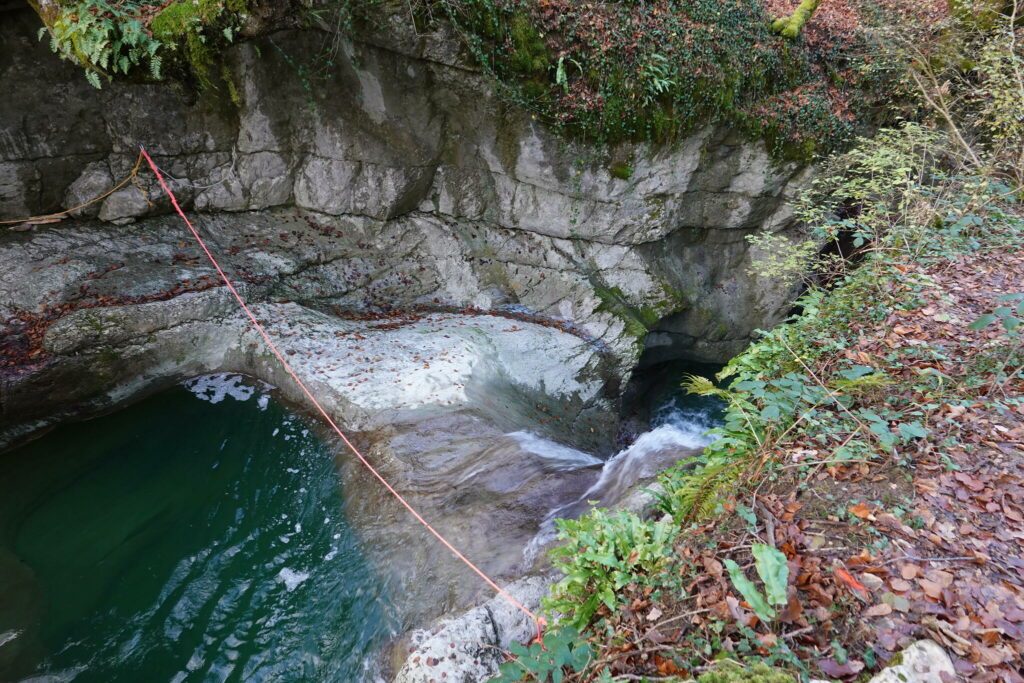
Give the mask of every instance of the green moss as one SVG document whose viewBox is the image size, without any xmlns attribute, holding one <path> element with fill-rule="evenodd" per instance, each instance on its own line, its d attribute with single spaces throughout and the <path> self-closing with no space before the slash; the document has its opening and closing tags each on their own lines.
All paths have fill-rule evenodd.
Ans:
<svg viewBox="0 0 1024 683">
<path fill-rule="evenodd" d="M 82 325 L 89 328 L 94 333 L 98 336 L 103 334 L 107 326 L 101 316 L 95 313 L 88 313 L 82 316 Z"/>
<path fill-rule="evenodd" d="M 601 302 L 598 310 L 608 312 L 621 319 L 624 323 L 628 334 L 633 337 L 642 340 L 652 327 L 656 325 L 662 316 L 656 308 L 647 306 L 634 306 L 630 304 L 621 289 L 594 282 L 592 277 L 592 285 L 595 293 Z"/>
<path fill-rule="evenodd" d="M 547 47 L 538 31 L 525 14 L 515 14 L 509 22 L 509 34 L 512 43 L 513 51 L 509 58 L 513 68 L 522 75 L 545 76 L 552 61 Z"/>
<path fill-rule="evenodd" d="M 233 75 L 227 65 L 223 64 L 221 68 L 221 79 L 225 86 L 232 104 L 237 108 L 241 109 L 243 105 L 243 100 L 234 80 Z"/>
<path fill-rule="evenodd" d="M 647 123 L 648 137 L 652 140 L 660 143 L 669 141 L 676 137 L 679 131 L 679 120 L 672 108 L 667 105 L 663 105 L 652 110 L 649 114 Z"/>
<path fill-rule="evenodd" d="M 206 25 L 211 23 L 219 17 L 224 7 L 222 3 L 216 0 L 177 0 L 159 12 L 151 21 L 150 28 L 154 37 L 166 44 L 177 42 L 178 39 L 199 31 Z"/>
<path fill-rule="evenodd" d="M 214 86 L 213 68 L 216 62 L 214 48 L 225 39 L 231 40 L 234 25 L 247 8 L 245 0 L 177 0 L 162 10 L 151 20 L 150 27 L 153 37 L 183 58 L 201 88 L 209 88 Z M 237 91 L 232 93 L 233 85 L 229 79 L 225 79 L 226 84 L 233 101 L 237 98 Z"/>
<path fill-rule="evenodd" d="M 821 3 L 821 0 L 803 0 L 789 17 L 776 18 L 772 24 L 772 31 L 777 33 L 788 39 L 795 39 Z"/>
<path fill-rule="evenodd" d="M 608 172 L 615 178 L 623 180 L 628 180 L 632 177 L 634 168 L 629 163 L 623 162 L 619 162 L 611 165 Z"/>
<path fill-rule="evenodd" d="M 760 663 L 745 667 L 733 662 L 725 662 L 698 676 L 697 683 L 792 683 L 798 679 L 794 675 L 783 670 Z"/>
</svg>

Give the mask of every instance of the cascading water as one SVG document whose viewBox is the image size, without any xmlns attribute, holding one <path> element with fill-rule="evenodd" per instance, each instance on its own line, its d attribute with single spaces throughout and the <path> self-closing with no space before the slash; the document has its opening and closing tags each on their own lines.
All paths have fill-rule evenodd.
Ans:
<svg viewBox="0 0 1024 683">
<path fill-rule="evenodd" d="M 586 512 L 593 504 L 610 505 L 621 499 L 637 482 L 648 480 L 673 463 L 699 452 L 711 441 L 708 431 L 720 423 L 722 406 L 716 399 L 698 399 L 674 391 L 655 409 L 650 422 L 650 429 L 637 437 L 634 442 L 605 461 L 597 481 L 576 500 L 552 509 L 541 524 L 540 529 L 524 550 L 525 566 L 532 565 L 542 548 L 554 540 L 556 533 L 555 520 L 561 518 L 575 518 Z M 575 467 L 586 467 L 601 463 L 597 458 L 527 432 L 519 432 L 509 435 L 516 438 L 524 449 L 567 464 L 573 461 Z"/>
</svg>

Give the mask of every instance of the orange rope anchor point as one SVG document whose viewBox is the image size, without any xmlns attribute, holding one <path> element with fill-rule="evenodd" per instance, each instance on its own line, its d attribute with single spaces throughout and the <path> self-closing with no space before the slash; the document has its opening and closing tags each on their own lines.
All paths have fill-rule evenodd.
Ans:
<svg viewBox="0 0 1024 683">
<path fill-rule="evenodd" d="M 543 646 L 542 634 L 547 620 L 536 615 L 511 594 L 500 586 L 479 568 L 433 527 L 377 470 L 349 439 L 309 390 L 292 368 L 264 328 L 257 319 L 224 271 L 196 229 L 181 208 L 175 196 L 165 181 L 162 174 L 146 150 L 140 146 L 140 151 L 155 175 L 162 189 L 179 215 L 234 298 L 273 354 L 287 373 L 347 447 L 396 500 L 445 547 L 475 573 L 499 595 L 511 605 L 526 614 L 536 623 L 538 638 Z"/>
</svg>

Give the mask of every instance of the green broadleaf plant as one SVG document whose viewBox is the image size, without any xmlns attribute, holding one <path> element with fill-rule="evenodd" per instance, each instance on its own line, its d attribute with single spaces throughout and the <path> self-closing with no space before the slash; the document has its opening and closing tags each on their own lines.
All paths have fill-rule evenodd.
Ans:
<svg viewBox="0 0 1024 683">
<path fill-rule="evenodd" d="M 757 573 L 765 587 L 765 594 L 746 576 L 742 569 L 735 561 L 728 559 L 724 563 L 733 585 L 761 620 L 767 622 L 776 618 L 776 613 L 772 605 L 785 605 L 787 601 L 787 590 L 789 571 L 785 555 L 776 549 L 766 544 L 754 544 L 752 548 Z"/>
</svg>

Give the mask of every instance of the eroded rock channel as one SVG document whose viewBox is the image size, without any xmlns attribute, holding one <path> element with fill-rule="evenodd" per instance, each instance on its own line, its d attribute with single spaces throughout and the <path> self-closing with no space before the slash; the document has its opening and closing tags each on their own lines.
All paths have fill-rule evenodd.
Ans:
<svg viewBox="0 0 1024 683">
<path fill-rule="evenodd" d="M 383 471 L 449 537 L 493 576 L 510 582 L 531 571 L 530 547 L 555 509 L 575 513 L 582 498 L 602 481 L 602 461 L 615 453 L 623 391 L 639 359 L 721 362 L 743 347 L 754 329 L 770 326 L 783 315 L 791 290 L 749 274 L 748 234 L 762 229 L 784 233 L 793 227 L 784 199 L 804 182 L 800 167 L 771 162 L 763 146 L 710 127 L 665 150 L 630 144 L 609 151 L 559 139 L 498 99 L 447 34 L 414 35 L 397 24 L 357 43 L 341 41 L 338 64 L 312 93 L 305 88 L 295 66 L 317 60 L 321 33 L 291 29 L 239 43 L 226 56 L 238 101 L 187 94 L 167 85 L 114 83 L 98 92 L 36 42 L 32 13 L 8 10 L 0 14 L 0 73 L 8 95 L 0 102 L 0 219 L 60 210 L 107 191 L 131 170 L 144 143 L 263 323 L 322 403 Z M 0 235 L 0 447 L 14 446 L 59 423 L 98 416 L 195 376 L 236 372 L 267 383 L 300 410 L 310 408 L 239 311 L 147 172 L 122 189 L 59 223 L 23 226 Z M 487 589 L 423 534 L 365 472 L 338 452 L 348 518 L 370 558 L 392 576 L 403 631 L 486 600 Z M 486 672 L 479 638 L 498 645 L 518 636 L 524 625 L 492 604 L 462 625 L 459 671 Z M 663 460 L 683 456 L 701 443 L 673 437 L 648 445 Z M 612 177 L 610 155 L 631 159 L 630 178 Z M 532 577 L 518 588 L 535 601 L 544 582 Z M 403 647 L 385 669 L 396 674 L 408 650 Z M 427 680 L 407 665 L 402 680 Z M 413 638 L 429 651 L 429 633 Z M 631 482 L 612 486 L 617 498 Z"/>
</svg>

